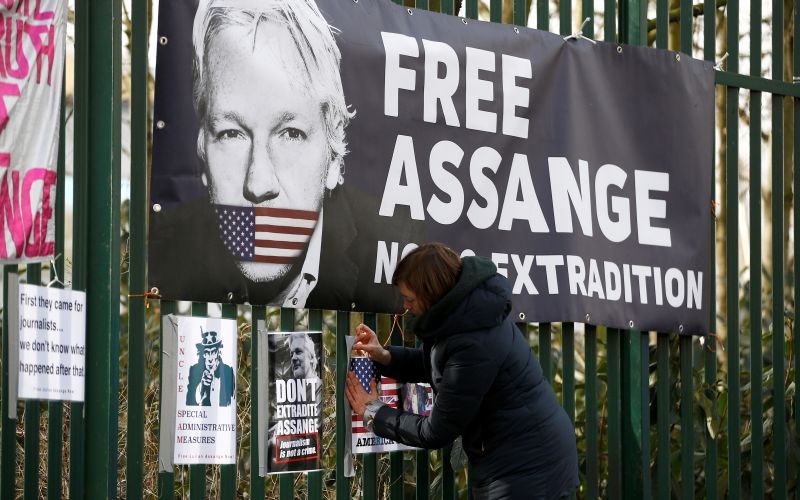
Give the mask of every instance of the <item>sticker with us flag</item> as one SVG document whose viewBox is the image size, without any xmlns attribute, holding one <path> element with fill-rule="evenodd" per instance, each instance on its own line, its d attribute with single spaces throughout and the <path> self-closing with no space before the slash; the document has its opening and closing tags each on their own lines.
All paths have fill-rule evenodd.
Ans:
<svg viewBox="0 0 800 500">
<path fill-rule="evenodd" d="M 352 449 L 354 454 L 367 453 L 385 452 L 414 449 L 414 448 L 376 435 L 365 427 L 361 417 L 353 412 L 351 416 L 352 430 Z M 375 376 L 376 372 L 373 361 L 366 357 L 354 357 L 350 361 L 350 368 L 355 374 L 366 391 L 371 392 L 370 382 Z M 395 379 L 381 376 L 377 385 L 378 395 L 382 402 L 394 408 L 398 408 L 401 384 Z"/>
</svg>

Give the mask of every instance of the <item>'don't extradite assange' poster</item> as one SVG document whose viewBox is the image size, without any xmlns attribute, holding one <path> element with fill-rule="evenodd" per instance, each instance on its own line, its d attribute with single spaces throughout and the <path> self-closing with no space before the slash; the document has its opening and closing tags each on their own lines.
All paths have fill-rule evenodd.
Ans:
<svg viewBox="0 0 800 500">
<path fill-rule="evenodd" d="M 268 344 L 267 366 L 268 382 L 268 404 L 262 406 L 268 413 L 267 424 L 266 473 L 300 472 L 321 469 L 324 393 L 322 371 L 324 360 L 322 348 L 322 331 L 303 331 L 299 332 L 270 332 L 262 337 Z"/>
</svg>

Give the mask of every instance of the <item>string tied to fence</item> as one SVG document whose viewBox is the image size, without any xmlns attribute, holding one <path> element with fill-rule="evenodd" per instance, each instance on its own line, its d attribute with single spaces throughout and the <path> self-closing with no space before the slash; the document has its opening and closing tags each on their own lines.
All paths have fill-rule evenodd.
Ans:
<svg viewBox="0 0 800 500">
<path fill-rule="evenodd" d="M 393 333 L 396 327 L 400 333 L 401 338 L 404 344 L 405 343 L 404 332 L 401 323 L 400 319 L 410 311 L 406 308 L 403 313 L 399 314 L 397 313 L 393 314 L 393 321 L 391 329 L 389 334 L 386 340 L 383 345 L 387 346 L 391 340 Z"/>
<path fill-rule="evenodd" d="M 128 294 L 128 298 L 140 297 L 144 298 L 146 308 L 149 310 L 150 306 L 148 299 L 160 299 L 161 297 L 160 293 L 159 293 L 157 288 L 152 288 L 151 290 L 140 294 Z"/>
<path fill-rule="evenodd" d="M 706 348 L 711 352 L 717 352 L 716 346 L 718 345 L 723 352 L 725 351 L 725 347 L 723 342 L 722 342 L 717 334 L 710 331 L 705 338 L 700 336 L 700 341 L 701 345 L 705 345 Z M 706 337 L 710 338 L 714 338 L 715 342 L 708 342 L 708 345 L 706 345 Z M 714 346 L 712 349 L 712 344 Z"/>
</svg>

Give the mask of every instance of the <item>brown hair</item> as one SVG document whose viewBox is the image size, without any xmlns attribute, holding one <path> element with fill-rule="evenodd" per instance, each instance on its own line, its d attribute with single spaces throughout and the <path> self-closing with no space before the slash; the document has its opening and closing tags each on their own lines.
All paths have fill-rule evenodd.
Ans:
<svg viewBox="0 0 800 500">
<path fill-rule="evenodd" d="M 415 293 L 423 308 L 427 309 L 438 302 L 447 292 L 455 286 L 461 271 L 461 260 L 458 254 L 452 249 L 441 243 L 425 243 L 407 254 L 398 264 L 393 275 L 393 285 L 402 283 Z"/>
</svg>

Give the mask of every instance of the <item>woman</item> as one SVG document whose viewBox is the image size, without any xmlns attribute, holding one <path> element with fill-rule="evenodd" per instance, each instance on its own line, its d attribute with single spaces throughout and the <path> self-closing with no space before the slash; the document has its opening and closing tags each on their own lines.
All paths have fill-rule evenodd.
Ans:
<svg viewBox="0 0 800 500">
<path fill-rule="evenodd" d="M 432 411 L 428 417 L 402 412 L 385 405 L 363 389 L 353 373 L 348 373 L 346 395 L 354 412 L 361 415 L 376 435 L 421 448 L 440 448 L 450 444 L 460 436 L 473 473 L 473 494 L 476 499 L 550 499 L 570 495 L 578 483 L 577 456 L 574 428 L 558 402 L 526 340 L 510 319 L 511 293 L 508 281 L 498 273 L 492 261 L 479 257 L 461 257 L 443 244 L 434 243 L 421 246 L 407 255 L 398 265 L 393 280 L 403 298 L 405 308 L 414 315 L 412 329 L 422 342 L 421 348 L 383 347 L 372 330 L 362 324 L 357 327 L 355 349 L 365 352 L 377 365 L 379 373 L 406 382 L 429 382 L 436 394 Z"/>
</svg>

